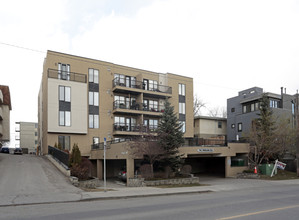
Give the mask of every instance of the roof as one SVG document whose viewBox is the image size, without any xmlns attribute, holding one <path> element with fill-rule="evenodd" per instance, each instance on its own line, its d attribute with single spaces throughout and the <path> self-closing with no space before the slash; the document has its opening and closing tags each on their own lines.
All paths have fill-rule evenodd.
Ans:
<svg viewBox="0 0 299 220">
<path fill-rule="evenodd" d="M 12 110 L 11 101 L 9 88 L 8 86 L 0 85 L 0 90 L 2 91 L 3 97 L 3 105 L 8 105 L 10 110 Z"/>
<path fill-rule="evenodd" d="M 195 116 L 194 119 L 201 119 L 214 120 L 221 121 L 225 121 L 228 119 L 223 117 L 218 117 L 204 116 Z"/>
</svg>

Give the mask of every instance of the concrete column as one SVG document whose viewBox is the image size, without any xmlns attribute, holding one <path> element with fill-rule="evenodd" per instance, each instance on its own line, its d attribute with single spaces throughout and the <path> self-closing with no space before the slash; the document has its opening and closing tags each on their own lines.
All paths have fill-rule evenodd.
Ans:
<svg viewBox="0 0 299 220">
<path fill-rule="evenodd" d="M 130 178 L 134 178 L 134 159 L 128 158 L 126 160 L 127 178 L 127 179 Z"/>
<path fill-rule="evenodd" d="M 101 160 L 97 159 L 97 178 L 100 180 L 104 179 L 103 178 L 103 160 Z"/>
<path fill-rule="evenodd" d="M 231 174 L 230 175 L 231 167 L 231 157 L 229 156 L 228 155 L 225 159 L 225 177 L 229 177 Z"/>
</svg>

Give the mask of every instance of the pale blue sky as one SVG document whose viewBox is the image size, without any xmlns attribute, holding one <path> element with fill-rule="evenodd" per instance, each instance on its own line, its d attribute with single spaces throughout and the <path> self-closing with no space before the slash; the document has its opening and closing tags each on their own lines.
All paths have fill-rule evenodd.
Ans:
<svg viewBox="0 0 299 220">
<path fill-rule="evenodd" d="M 14 134 L 14 122 L 19 121 L 37 122 L 37 96 L 40 85 L 43 61 L 47 49 L 112 62 L 118 64 L 164 73 L 168 72 L 193 77 L 194 81 L 194 91 L 210 108 L 226 106 L 226 99 L 237 95 L 239 91 L 250 87 L 257 86 L 264 88 L 267 92 L 280 93 L 280 86 L 287 87 L 287 93 L 294 94 L 299 87 L 298 79 L 299 67 L 299 6 L 298 1 L 286 0 L 282 1 L 274 0 L 211 0 L 207 1 L 195 0 L 88 0 L 84 1 L 74 0 L 26 0 L 0 0 L 0 57 L 1 63 L 0 84 L 8 85 L 11 91 L 12 105 L 11 119 L 12 123 L 11 130 Z M 23 49 L 19 47 L 32 49 L 37 51 Z M 14 47 L 6 44 L 19 46 Z"/>
</svg>

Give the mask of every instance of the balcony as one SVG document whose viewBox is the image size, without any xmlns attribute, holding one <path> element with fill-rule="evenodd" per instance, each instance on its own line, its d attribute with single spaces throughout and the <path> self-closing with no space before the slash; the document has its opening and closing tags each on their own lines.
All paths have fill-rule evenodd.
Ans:
<svg viewBox="0 0 299 220">
<path fill-rule="evenodd" d="M 127 83 L 124 79 L 119 78 L 115 78 L 112 82 L 113 91 L 115 92 L 126 93 L 137 95 L 137 94 L 144 93 L 144 96 L 147 97 L 161 98 L 170 97 L 172 96 L 172 87 L 162 85 L 154 84 L 149 83 L 148 85 L 140 81 L 131 81 Z"/>
<path fill-rule="evenodd" d="M 78 82 L 85 83 L 87 82 L 87 76 L 85 74 L 70 72 L 52 69 L 48 69 L 48 78 L 50 78 L 62 80 Z"/>
<path fill-rule="evenodd" d="M 164 106 L 149 106 L 143 103 L 134 102 L 130 103 L 117 100 L 113 102 L 113 113 L 121 113 L 134 115 L 135 114 L 141 114 L 155 116 L 161 116 L 164 111 Z"/>
<path fill-rule="evenodd" d="M 113 125 L 113 134 L 116 135 L 143 135 L 146 133 L 155 133 L 158 127 L 158 126 L 149 125 L 151 126 L 138 125 L 128 125 L 124 123 L 116 123 L 114 124 Z"/>
</svg>

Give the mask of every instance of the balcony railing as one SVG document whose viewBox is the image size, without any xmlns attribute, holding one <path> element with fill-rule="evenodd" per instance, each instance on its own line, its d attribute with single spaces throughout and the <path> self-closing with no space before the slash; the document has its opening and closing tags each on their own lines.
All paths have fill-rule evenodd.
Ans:
<svg viewBox="0 0 299 220">
<path fill-rule="evenodd" d="M 133 140 L 130 138 L 114 138 L 113 140 L 109 141 L 106 142 L 106 149 L 107 149 L 111 148 L 111 144 L 115 144 L 125 142 Z M 104 148 L 104 142 L 100 143 L 94 144 L 91 145 L 91 149 L 94 150 L 98 149 L 103 150 Z"/>
<path fill-rule="evenodd" d="M 130 125 L 123 123 L 114 123 L 113 126 L 113 130 L 116 131 L 136 132 L 141 132 L 145 133 L 150 132 L 156 132 L 156 131 L 158 127 L 157 125 L 151 125 L 147 126 L 143 125 Z"/>
<path fill-rule="evenodd" d="M 120 109 L 137 110 L 141 111 L 158 112 L 164 112 L 164 106 L 152 105 L 147 105 L 143 103 L 133 102 L 132 103 L 128 102 L 120 101 L 118 100 L 113 102 L 113 109 Z"/>
<path fill-rule="evenodd" d="M 87 81 L 87 76 L 84 74 L 71 72 L 59 70 L 52 69 L 48 69 L 48 78 L 60 79 L 61 80 L 72 81 L 86 83 Z"/>
<path fill-rule="evenodd" d="M 191 139 L 186 139 L 184 146 L 202 146 L 227 146 L 227 141 L 224 139 L 211 139 L 197 138 L 193 138 Z"/>
<path fill-rule="evenodd" d="M 114 80 L 113 78 L 112 84 L 113 88 L 116 86 L 126 87 L 128 88 L 141 89 L 147 91 L 159 92 L 163 93 L 172 94 L 172 87 L 162 85 L 154 84 L 149 83 L 148 85 L 140 81 L 131 81 L 129 82 L 131 83 L 127 84 L 125 79 L 121 78 L 115 78 Z"/>
<path fill-rule="evenodd" d="M 115 78 L 114 80 L 113 78 L 112 85 L 113 87 L 118 86 L 125 87 L 129 88 L 142 89 L 142 82 L 140 81 L 130 81 L 130 83 L 126 83 L 126 80 L 122 78 Z"/>
</svg>

